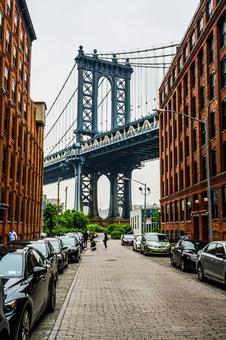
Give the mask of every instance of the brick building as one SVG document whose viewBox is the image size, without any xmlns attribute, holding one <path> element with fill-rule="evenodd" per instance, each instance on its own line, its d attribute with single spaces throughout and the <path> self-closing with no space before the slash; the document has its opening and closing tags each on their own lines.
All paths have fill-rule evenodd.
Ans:
<svg viewBox="0 0 226 340">
<path fill-rule="evenodd" d="M 32 238 L 39 235 L 40 230 L 41 218 L 42 184 L 43 180 L 43 133 L 45 110 L 45 103 L 33 103 L 30 97 L 31 44 L 36 37 L 25 0 L 0 0 L 0 74 L 1 78 L 0 89 L 0 243 L 7 242 L 7 236 L 10 228 L 12 225 L 20 238 Z"/>
<path fill-rule="evenodd" d="M 202 0 L 178 49 L 175 57 L 160 88 L 160 109 L 173 110 L 201 120 L 207 118 L 209 127 L 211 191 L 212 197 L 213 239 L 226 239 L 226 2 L 222 0 Z M 189 234 L 192 238 L 208 240 L 208 206 L 206 172 L 206 153 L 204 124 L 200 123 L 185 116 L 170 112 L 160 112 L 160 162 L 162 231 L 166 232 L 172 240 L 177 239 L 178 235 Z"/>
</svg>

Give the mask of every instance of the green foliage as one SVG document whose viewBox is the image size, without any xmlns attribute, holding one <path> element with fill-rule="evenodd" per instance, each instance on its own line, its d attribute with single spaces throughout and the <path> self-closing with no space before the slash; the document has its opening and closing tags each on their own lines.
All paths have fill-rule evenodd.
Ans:
<svg viewBox="0 0 226 340">
<path fill-rule="evenodd" d="M 112 238 L 118 238 L 117 235 L 120 235 L 128 233 L 132 231 L 131 226 L 127 224 L 110 224 L 112 225 L 108 225 L 106 230 L 107 234 L 111 235 Z"/>
<path fill-rule="evenodd" d="M 160 224 L 160 211 L 159 210 L 155 210 L 155 212 L 152 217 L 152 222 L 159 222 Z"/>
<path fill-rule="evenodd" d="M 116 229 L 112 231 L 111 235 L 111 239 L 120 239 L 121 237 L 122 232 L 121 231 L 120 229 Z"/>
<path fill-rule="evenodd" d="M 87 230 L 94 233 L 100 233 L 104 232 L 104 231 L 103 227 L 102 227 L 97 224 L 88 224 L 87 226 Z"/>
<path fill-rule="evenodd" d="M 52 231 L 56 225 L 58 220 L 59 214 L 62 213 L 63 207 L 62 205 L 59 206 L 55 204 L 48 203 L 46 206 L 46 207 L 43 212 L 44 231 L 45 232 L 52 233 Z"/>
<path fill-rule="evenodd" d="M 68 232 L 74 231 L 74 229 L 82 231 L 82 232 L 86 230 L 87 229 L 88 221 L 88 217 L 81 212 L 73 210 L 66 210 L 59 218 L 59 222 L 58 220 L 59 226 L 60 226 L 67 229 Z"/>
</svg>

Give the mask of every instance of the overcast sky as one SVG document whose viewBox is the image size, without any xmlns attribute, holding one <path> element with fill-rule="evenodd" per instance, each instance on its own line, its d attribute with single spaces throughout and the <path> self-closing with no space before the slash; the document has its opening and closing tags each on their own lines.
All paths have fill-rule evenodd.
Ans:
<svg viewBox="0 0 226 340">
<path fill-rule="evenodd" d="M 199 0 L 123 0 L 88 0 L 84 1 L 72 0 L 27 0 L 28 5 L 38 40 L 33 42 L 32 63 L 31 95 L 33 100 L 37 101 L 41 100 L 46 102 L 49 108 L 73 64 L 79 45 L 83 45 L 86 52 L 91 51 L 95 48 L 99 51 L 122 51 L 140 48 L 139 49 L 172 42 L 180 42 L 198 6 Z M 147 182 L 151 189 L 152 194 L 147 202 L 158 203 L 159 195 L 159 165 L 157 161 L 147 163 L 146 168 L 133 172 L 133 178 L 139 180 Z M 133 203 L 141 204 L 143 199 L 136 186 L 133 186 Z M 56 184 L 45 188 L 45 192 L 50 196 L 56 197 Z M 69 182 L 69 207 L 73 207 L 73 182 Z M 105 195 L 101 195 L 99 203 L 101 207 L 107 207 Z M 61 189 L 61 198 L 64 202 L 64 189 L 68 182 L 62 182 Z"/>
</svg>

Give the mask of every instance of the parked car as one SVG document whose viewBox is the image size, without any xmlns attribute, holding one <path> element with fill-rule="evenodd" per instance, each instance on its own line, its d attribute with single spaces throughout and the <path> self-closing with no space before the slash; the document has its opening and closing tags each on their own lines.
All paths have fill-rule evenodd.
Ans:
<svg viewBox="0 0 226 340">
<path fill-rule="evenodd" d="M 157 233 L 148 233 L 143 235 L 142 236 L 140 250 L 141 253 L 145 255 L 152 254 L 161 254 L 170 255 L 171 249 L 170 243 L 169 242 L 165 234 Z"/>
<path fill-rule="evenodd" d="M 33 248 L 29 247 L 21 247 L 13 245 L 4 246 L 0 245 L 0 277 L 2 280 L 4 285 L 5 303 L 5 314 L 10 325 L 10 340 L 16 340 L 21 339 L 28 340 L 29 336 L 30 330 L 39 317 L 46 311 L 53 312 L 55 308 L 56 298 L 56 280 L 52 273 L 48 268 L 46 261 L 40 252 Z"/>
<path fill-rule="evenodd" d="M 138 235 L 134 237 L 133 244 L 133 250 L 136 251 L 140 251 L 140 247 L 142 238 L 142 235 Z"/>
<path fill-rule="evenodd" d="M 44 238 L 49 241 L 57 254 L 58 266 L 58 271 L 59 273 L 63 273 L 65 268 L 68 266 L 68 249 L 59 238 L 51 238 L 47 237 L 49 238 Z"/>
<path fill-rule="evenodd" d="M 81 253 L 80 244 L 77 238 L 78 237 L 72 236 L 60 236 L 59 239 L 62 240 L 63 244 L 68 248 L 68 260 L 71 262 L 78 262 L 81 256 Z"/>
<path fill-rule="evenodd" d="M 54 249 L 50 242 L 46 239 L 41 239 L 39 240 L 19 240 L 13 241 L 13 244 L 18 245 L 25 246 L 27 245 L 32 247 L 36 249 L 41 252 L 44 257 L 49 263 L 52 267 L 53 273 L 55 276 L 57 281 L 58 279 L 58 263 L 57 254 Z"/>
<path fill-rule="evenodd" d="M 4 290 L 2 282 L 2 280 L 0 280 L 0 339 L 5 340 L 9 340 L 10 338 L 10 330 L 8 321 L 6 317 L 5 318 L 4 309 Z"/>
<path fill-rule="evenodd" d="M 198 277 L 200 281 L 205 281 L 205 279 L 210 279 L 222 283 L 226 286 L 226 241 L 215 241 L 210 243 L 198 253 L 197 265 L 197 269 Z"/>
<path fill-rule="evenodd" d="M 63 235 L 66 236 L 71 236 L 76 237 L 79 243 L 81 252 L 83 251 L 84 247 L 84 243 L 83 234 L 79 232 L 70 232 Z"/>
<path fill-rule="evenodd" d="M 177 243 L 174 248 L 171 249 L 171 254 L 170 258 L 171 264 L 180 267 L 182 271 L 193 270 L 197 269 L 196 268 L 197 256 L 198 251 L 202 249 L 207 243 L 207 242 L 199 240 L 190 240 L 182 239 L 177 242 Z"/>
<path fill-rule="evenodd" d="M 133 245 L 134 235 L 132 234 L 123 234 L 121 237 L 121 245 L 131 245 L 131 246 Z"/>
</svg>

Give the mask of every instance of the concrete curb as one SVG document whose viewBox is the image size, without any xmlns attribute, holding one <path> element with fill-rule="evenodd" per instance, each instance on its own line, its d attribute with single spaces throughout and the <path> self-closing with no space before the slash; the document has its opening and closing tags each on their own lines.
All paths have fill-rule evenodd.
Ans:
<svg viewBox="0 0 226 340">
<path fill-rule="evenodd" d="M 55 340 L 59 330 L 65 313 L 70 300 L 70 298 L 76 284 L 77 278 L 81 268 L 82 262 L 82 258 L 78 269 L 76 273 L 72 283 L 66 297 L 61 309 L 55 322 L 48 338 L 48 340 Z"/>
</svg>

